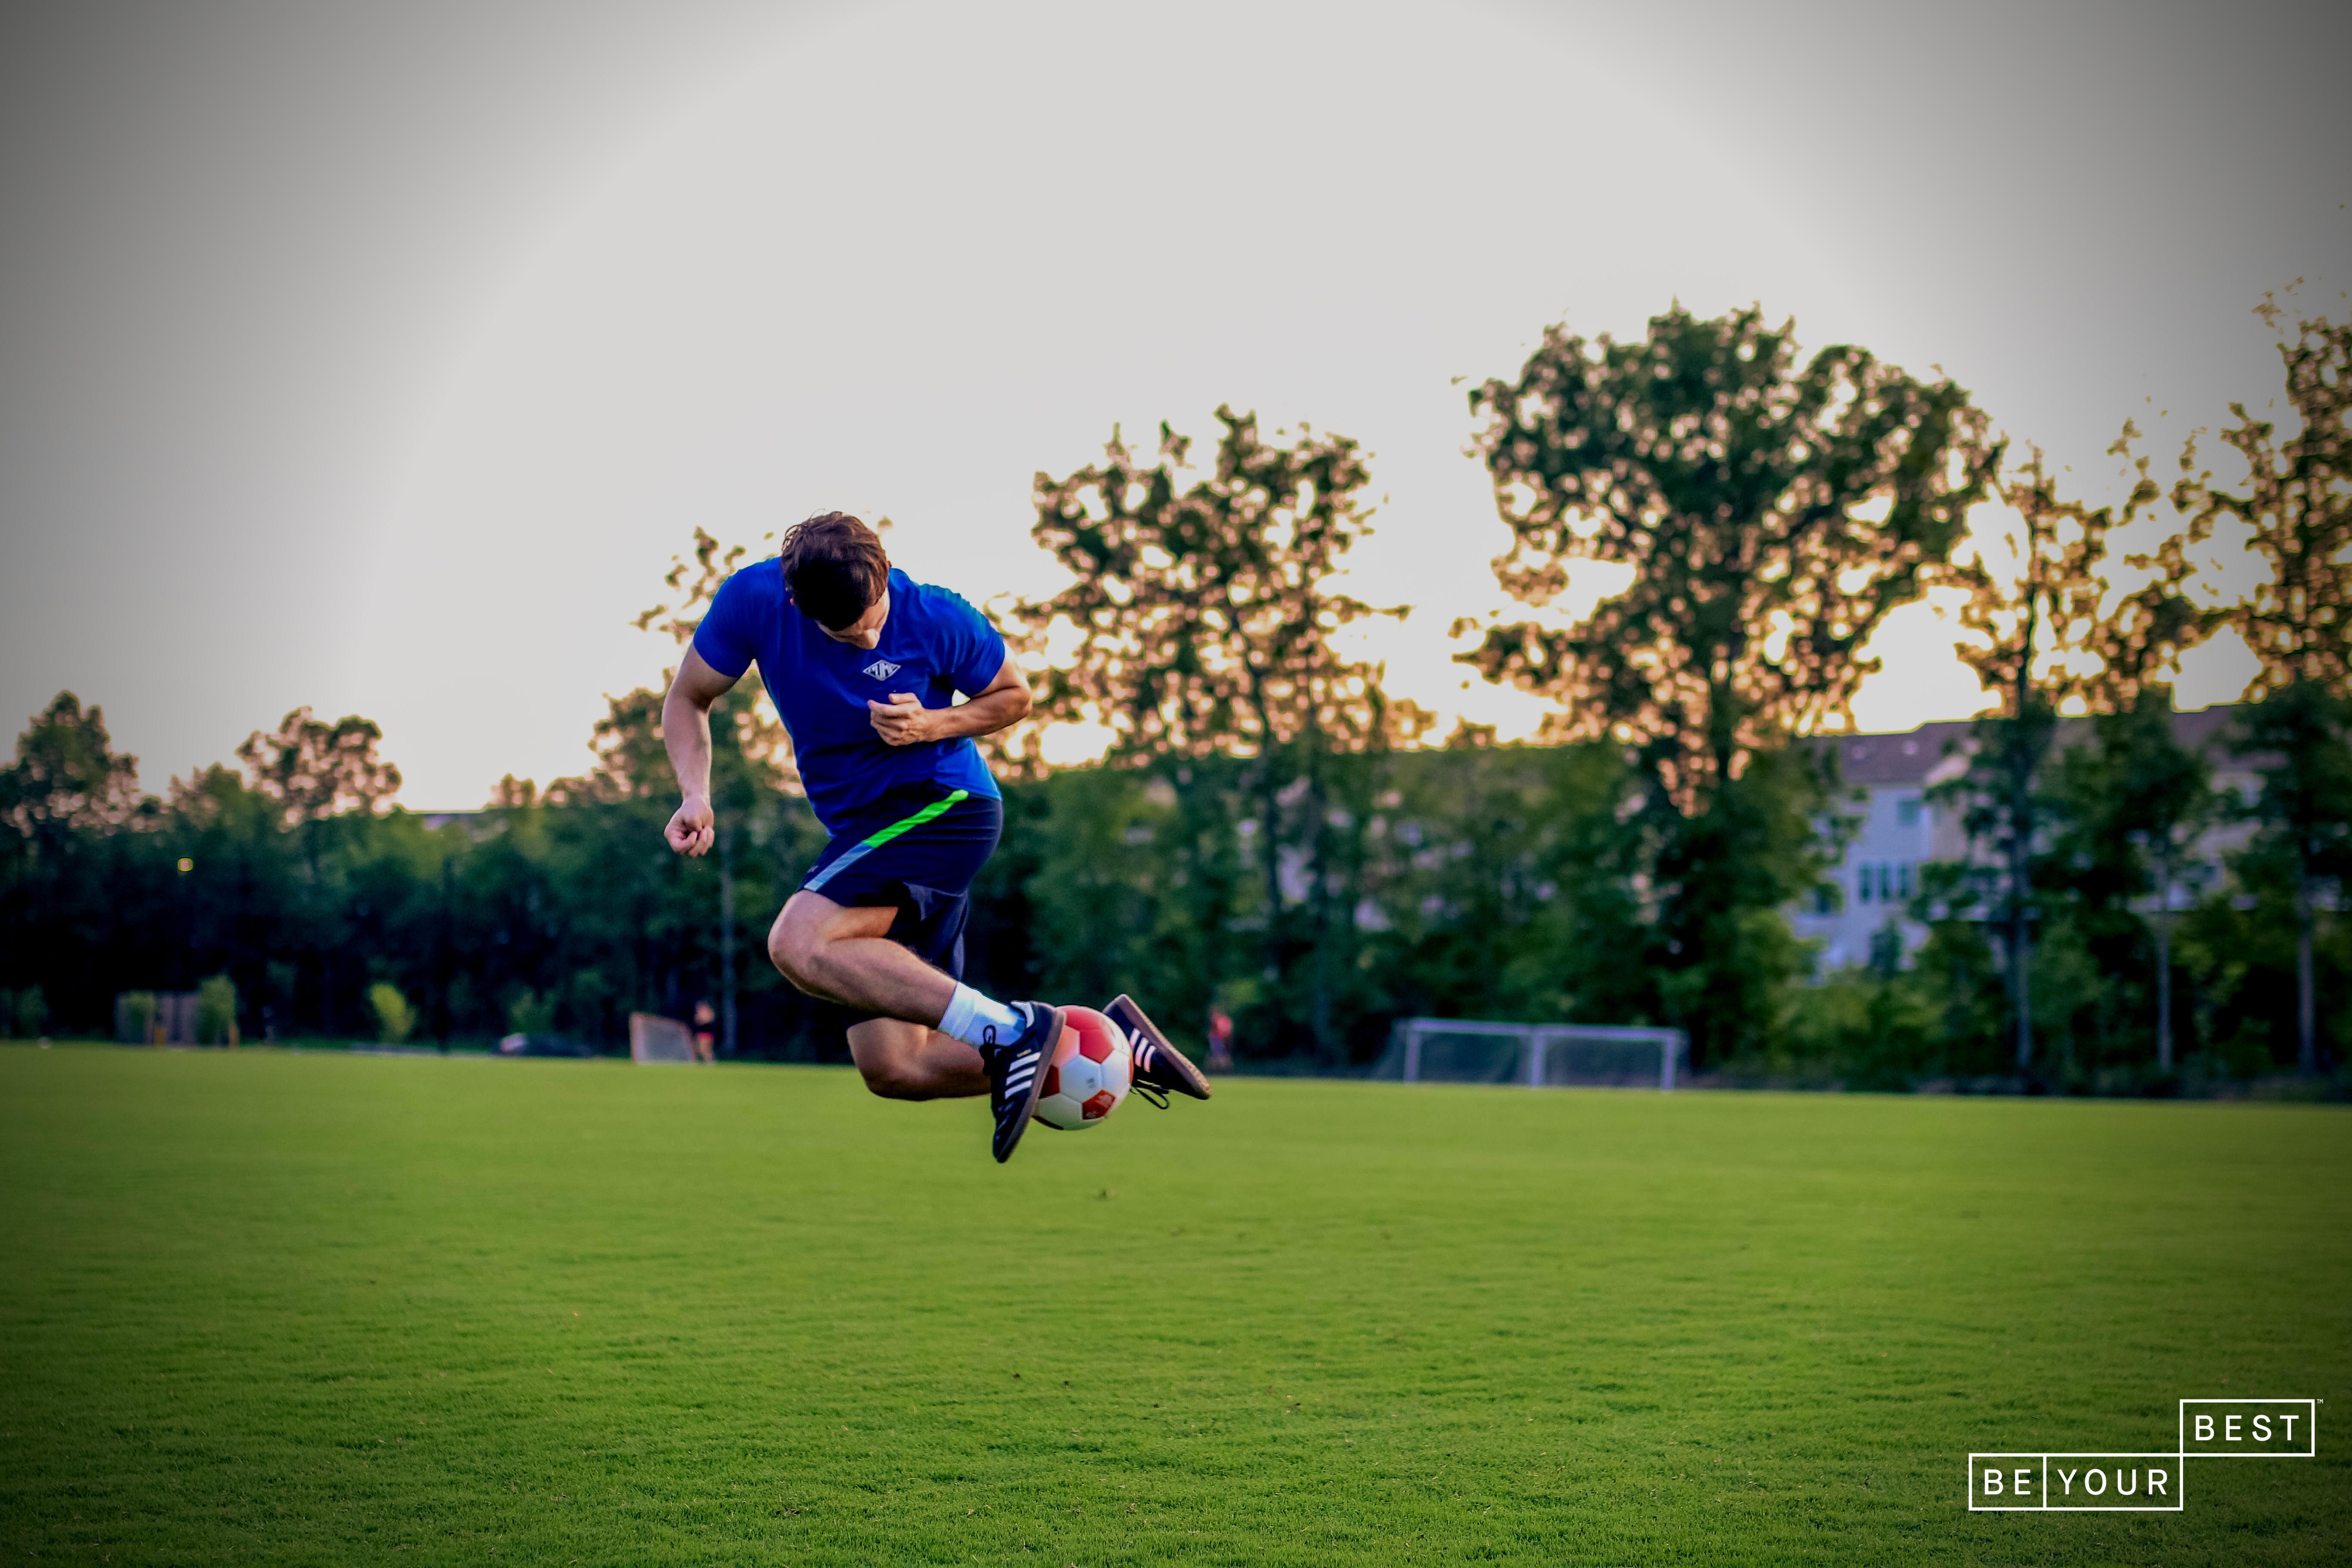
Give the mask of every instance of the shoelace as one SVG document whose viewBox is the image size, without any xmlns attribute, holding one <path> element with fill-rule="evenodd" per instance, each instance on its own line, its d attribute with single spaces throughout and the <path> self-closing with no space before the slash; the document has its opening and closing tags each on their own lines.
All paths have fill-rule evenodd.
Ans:
<svg viewBox="0 0 2352 1568">
<path fill-rule="evenodd" d="M 1130 1078 L 1130 1088 L 1148 1102 L 1163 1110 L 1169 1108 L 1170 1097 L 1167 1091 L 1143 1076 L 1152 1071 L 1152 1061 L 1156 1051 L 1149 1045 L 1144 1045 L 1134 1052 L 1135 1071 Z"/>
<path fill-rule="evenodd" d="M 993 1086 L 1001 1086 L 1015 1063 L 1021 1059 L 1021 1054 L 1011 1050 L 999 1040 L 997 1027 L 992 1025 L 984 1025 L 982 1030 L 982 1042 L 978 1048 L 982 1051 L 983 1069 Z"/>
</svg>

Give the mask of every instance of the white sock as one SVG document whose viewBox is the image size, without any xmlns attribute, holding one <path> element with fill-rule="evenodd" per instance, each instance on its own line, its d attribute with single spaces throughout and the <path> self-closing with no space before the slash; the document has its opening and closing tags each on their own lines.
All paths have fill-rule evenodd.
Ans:
<svg viewBox="0 0 2352 1568">
<path fill-rule="evenodd" d="M 998 1041 L 1009 1044 L 1018 1031 L 1021 1019 L 1011 1008 L 963 984 L 959 983 L 938 1026 L 940 1032 L 976 1047 L 987 1043 L 983 1031 L 993 1028 Z"/>
</svg>

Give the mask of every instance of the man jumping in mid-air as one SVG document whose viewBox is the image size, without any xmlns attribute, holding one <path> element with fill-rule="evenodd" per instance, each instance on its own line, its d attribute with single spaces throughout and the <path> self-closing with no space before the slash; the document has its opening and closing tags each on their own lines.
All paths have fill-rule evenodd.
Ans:
<svg viewBox="0 0 2352 1568">
<path fill-rule="evenodd" d="M 665 831 L 674 850 L 698 857 L 713 846 L 709 709 L 754 663 L 790 734 L 808 801 L 831 837 L 772 927 L 768 952 L 780 971 L 803 992 L 846 1005 L 860 1016 L 846 1032 L 853 1058 L 873 1093 L 908 1100 L 990 1094 L 995 1160 L 1008 1160 L 1028 1125 L 1063 1022 L 1059 1009 L 1038 1002 L 1000 1003 L 961 983 L 969 886 L 1000 838 L 1001 795 L 972 739 L 1010 727 L 1030 710 L 1031 692 L 998 632 L 963 598 L 892 568 L 877 535 L 855 517 L 828 512 L 787 530 L 779 557 L 740 570 L 721 584 L 663 704 L 663 734 L 684 798 Z M 1135 1084 L 1162 1104 L 1171 1092 L 1208 1099 L 1208 1080 L 1123 996 L 1108 1010 L 1133 1044 Z"/>
</svg>

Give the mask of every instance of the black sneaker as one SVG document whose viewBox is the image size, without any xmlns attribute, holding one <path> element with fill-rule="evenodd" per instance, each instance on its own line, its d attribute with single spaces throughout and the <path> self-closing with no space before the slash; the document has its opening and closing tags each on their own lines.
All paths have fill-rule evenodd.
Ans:
<svg viewBox="0 0 2352 1568">
<path fill-rule="evenodd" d="M 1156 1107 L 1165 1109 L 1172 1093 L 1204 1100 L 1212 1097 L 1209 1080 L 1167 1037 L 1131 998 L 1122 993 L 1104 1011 L 1129 1041 L 1133 1061 L 1133 1087 Z"/>
<path fill-rule="evenodd" d="M 991 1087 L 990 1097 L 994 1123 L 992 1149 L 997 1163 L 1008 1161 L 1030 1122 L 1042 1089 L 1045 1067 L 1063 1029 L 1063 1016 L 1057 1008 L 1036 1002 L 1015 1002 L 1008 1005 L 1022 1017 L 1022 1028 L 1009 1042 L 998 1043 L 993 1026 L 987 1029 L 981 1051 Z"/>
</svg>

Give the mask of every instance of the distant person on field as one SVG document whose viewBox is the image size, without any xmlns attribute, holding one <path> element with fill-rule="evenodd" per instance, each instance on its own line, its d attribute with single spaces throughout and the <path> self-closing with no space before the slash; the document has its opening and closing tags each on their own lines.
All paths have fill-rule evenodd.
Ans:
<svg viewBox="0 0 2352 1568">
<path fill-rule="evenodd" d="M 1220 1007 L 1213 1009 L 1210 1024 L 1208 1053 L 1208 1065 L 1211 1071 L 1231 1071 L 1234 1066 L 1231 1047 L 1234 1030 L 1233 1019 Z"/>
<path fill-rule="evenodd" d="M 780 971 L 803 991 L 849 1006 L 858 1016 L 846 1033 L 852 1056 L 871 1091 L 893 1099 L 991 1096 L 995 1160 L 1008 1160 L 1030 1121 L 1063 1019 L 1059 1009 L 1038 1002 L 1000 1002 L 961 984 L 969 887 L 998 842 L 1003 816 L 999 789 L 972 741 L 1015 723 L 1030 710 L 1031 692 L 996 629 L 963 598 L 893 568 L 877 535 L 856 517 L 826 512 L 788 530 L 779 557 L 740 569 L 720 586 L 664 702 L 662 731 L 684 798 L 666 830 L 671 847 L 691 857 L 707 853 L 714 841 L 709 710 L 755 663 L 791 738 L 809 804 L 831 837 L 773 924 L 768 952 Z M 1133 1036 L 1135 1084 L 1150 1091 L 1208 1098 L 1207 1079 L 1155 1030 Z"/>
<path fill-rule="evenodd" d="M 715 1010 L 709 1000 L 697 1000 L 693 1011 L 692 1053 L 696 1062 L 709 1063 L 715 1061 L 713 1026 L 716 1020 Z"/>
</svg>

